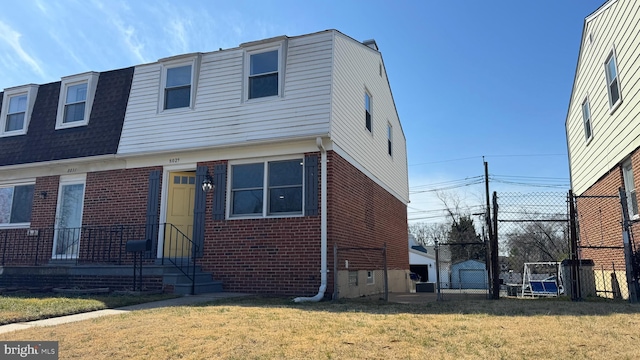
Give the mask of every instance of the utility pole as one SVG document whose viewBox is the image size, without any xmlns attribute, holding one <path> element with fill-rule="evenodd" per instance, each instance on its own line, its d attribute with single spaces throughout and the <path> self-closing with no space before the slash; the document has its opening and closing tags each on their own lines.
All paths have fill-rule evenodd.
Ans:
<svg viewBox="0 0 640 360">
<path fill-rule="evenodd" d="M 490 255 L 486 260 L 486 267 L 488 271 L 489 290 L 492 298 L 495 299 L 499 299 L 499 287 L 497 293 L 494 284 L 496 278 L 499 278 L 499 274 L 494 271 L 498 266 L 494 262 L 493 252 L 494 252 L 494 233 L 492 227 L 489 188 L 488 168 L 488 164 L 483 157 L 485 180 L 486 209 L 485 219 L 487 232 L 489 240 L 488 245 Z M 495 251 L 497 251 L 496 247 Z"/>
</svg>

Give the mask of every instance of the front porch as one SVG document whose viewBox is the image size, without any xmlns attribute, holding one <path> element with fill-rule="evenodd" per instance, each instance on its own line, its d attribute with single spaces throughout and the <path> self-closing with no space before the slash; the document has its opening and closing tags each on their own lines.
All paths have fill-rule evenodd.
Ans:
<svg viewBox="0 0 640 360">
<path fill-rule="evenodd" d="M 76 288 L 107 287 L 113 290 L 135 290 L 161 291 L 185 294 L 192 294 L 222 291 L 222 283 L 213 280 L 210 273 L 203 272 L 198 263 L 199 246 L 172 224 L 160 224 L 95 226 L 85 226 L 78 228 L 38 228 L 0 229 L 0 287 L 67 287 Z M 127 251 L 127 242 L 145 240 L 145 247 L 135 252 Z M 134 263 L 137 268 L 134 276 Z"/>
</svg>

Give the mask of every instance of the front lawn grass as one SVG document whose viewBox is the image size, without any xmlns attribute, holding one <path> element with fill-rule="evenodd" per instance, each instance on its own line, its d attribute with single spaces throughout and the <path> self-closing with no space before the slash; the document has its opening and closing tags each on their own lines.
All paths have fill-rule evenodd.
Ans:
<svg viewBox="0 0 640 360">
<path fill-rule="evenodd" d="M 143 310 L 50 327 L 34 328 L 0 335 L 1 340 L 20 340 L 59 341 L 59 358 L 98 359 L 390 359 L 564 359 L 570 358 L 591 359 L 634 359 L 638 357 L 637 343 L 640 338 L 640 305 L 616 302 L 574 302 L 551 299 L 457 300 L 411 304 L 398 304 L 362 300 L 295 304 L 290 299 L 250 297 L 223 300 L 205 304 Z"/>
<path fill-rule="evenodd" d="M 0 296 L 0 325 L 28 321 L 37 320 L 60 316 L 80 313 L 97 310 L 108 309 L 131 305 L 176 297 L 175 295 L 167 294 L 135 295 L 91 295 L 75 296 L 61 295 L 50 293 L 18 293 Z"/>
</svg>

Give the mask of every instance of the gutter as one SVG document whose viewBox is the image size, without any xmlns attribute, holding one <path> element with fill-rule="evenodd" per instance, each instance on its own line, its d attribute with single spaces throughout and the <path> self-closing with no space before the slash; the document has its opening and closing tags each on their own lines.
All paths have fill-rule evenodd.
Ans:
<svg viewBox="0 0 640 360">
<path fill-rule="evenodd" d="M 298 297 L 292 300 L 297 303 L 304 302 L 317 302 L 323 299 L 327 286 L 327 153 L 320 137 L 316 137 L 316 144 L 321 152 L 321 284 L 317 294 L 312 297 Z"/>
</svg>

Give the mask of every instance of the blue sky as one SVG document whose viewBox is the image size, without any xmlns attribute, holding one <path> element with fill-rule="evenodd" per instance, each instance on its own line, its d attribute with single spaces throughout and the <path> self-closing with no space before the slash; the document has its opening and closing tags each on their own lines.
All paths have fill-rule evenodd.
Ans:
<svg viewBox="0 0 640 360">
<path fill-rule="evenodd" d="M 492 191 L 568 191 L 569 177 L 564 125 L 577 59 L 584 18 L 600 6 L 605 0 L 532 0 L 314 1 L 190 1 L 39 0 L 12 1 L 2 0 L 6 5 L 0 13 L 0 88 L 57 81 L 62 77 L 88 71 L 103 71 L 135 65 L 182 53 L 210 51 L 237 46 L 241 43 L 281 35 L 293 36 L 328 29 L 336 29 L 357 40 L 375 39 L 382 53 L 407 143 L 411 200 L 409 207 L 409 221 L 442 221 L 441 205 L 431 190 L 449 187 L 469 207 L 482 201 L 484 186 L 478 183 L 484 171 L 482 157 L 488 160 Z"/>
</svg>

